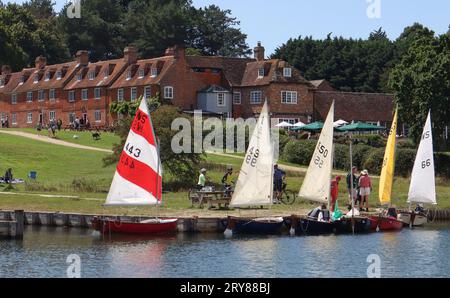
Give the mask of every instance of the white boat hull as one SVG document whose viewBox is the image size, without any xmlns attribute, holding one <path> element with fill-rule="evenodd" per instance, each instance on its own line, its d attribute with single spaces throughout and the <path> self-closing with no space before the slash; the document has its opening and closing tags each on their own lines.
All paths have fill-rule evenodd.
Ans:
<svg viewBox="0 0 450 298">
<path fill-rule="evenodd" d="M 398 220 L 402 221 L 406 225 L 411 225 L 411 219 L 413 218 L 412 226 L 421 226 L 425 225 L 428 221 L 426 216 L 412 212 L 402 212 L 398 214 Z"/>
</svg>

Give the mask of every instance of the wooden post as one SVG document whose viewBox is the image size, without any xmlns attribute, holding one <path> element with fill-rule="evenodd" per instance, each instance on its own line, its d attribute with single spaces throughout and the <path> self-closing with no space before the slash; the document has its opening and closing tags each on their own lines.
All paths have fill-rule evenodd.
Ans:
<svg viewBox="0 0 450 298">
<path fill-rule="evenodd" d="M 15 238 L 18 239 L 23 239 L 24 227 L 24 211 L 22 210 L 15 210 L 14 212 L 14 216 L 16 224 L 16 231 Z"/>
</svg>

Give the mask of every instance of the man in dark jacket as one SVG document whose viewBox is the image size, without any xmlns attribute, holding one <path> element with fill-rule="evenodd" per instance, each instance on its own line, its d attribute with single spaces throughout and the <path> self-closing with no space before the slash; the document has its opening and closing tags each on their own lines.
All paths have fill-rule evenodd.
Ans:
<svg viewBox="0 0 450 298">
<path fill-rule="evenodd" d="M 352 167 L 352 172 L 347 174 L 346 180 L 349 197 L 349 210 L 351 210 L 352 200 L 354 200 L 354 202 L 357 198 L 357 194 L 358 178 L 356 175 L 358 171 L 358 168 L 355 166 Z M 352 177 L 352 173 L 353 175 L 353 183 L 352 182 L 351 184 Z M 352 184 L 353 184 L 353 194 L 352 191 Z"/>
</svg>

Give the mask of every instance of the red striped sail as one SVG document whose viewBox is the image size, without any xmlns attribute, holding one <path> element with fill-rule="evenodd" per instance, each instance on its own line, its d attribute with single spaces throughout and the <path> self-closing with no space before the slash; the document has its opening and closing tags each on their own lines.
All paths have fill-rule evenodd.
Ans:
<svg viewBox="0 0 450 298">
<path fill-rule="evenodd" d="M 162 199 L 162 173 L 158 148 L 154 131 L 146 102 L 143 99 L 131 126 L 130 131 L 117 166 L 116 172 L 106 200 L 106 205 L 151 205 L 160 204 Z"/>
</svg>

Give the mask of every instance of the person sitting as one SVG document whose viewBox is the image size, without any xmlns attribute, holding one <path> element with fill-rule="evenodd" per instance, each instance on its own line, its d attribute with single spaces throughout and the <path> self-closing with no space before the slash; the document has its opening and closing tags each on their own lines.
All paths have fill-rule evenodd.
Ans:
<svg viewBox="0 0 450 298">
<path fill-rule="evenodd" d="M 397 208 L 391 207 L 387 210 L 386 214 L 388 217 L 392 217 L 396 219 L 397 219 L 397 215 L 398 217 L 396 209 Z"/>
<path fill-rule="evenodd" d="M 417 204 L 416 208 L 415 209 L 415 213 L 420 214 L 422 213 L 423 215 L 425 212 L 425 210 L 423 204 Z"/>
<path fill-rule="evenodd" d="M 200 171 L 200 173 L 197 186 L 197 190 L 201 190 L 205 187 L 206 183 L 206 174 L 207 170 L 204 168 L 203 167 Z"/>
<path fill-rule="evenodd" d="M 308 217 L 319 221 L 326 222 L 330 221 L 330 213 L 328 209 L 327 211 L 327 206 L 324 204 L 322 204 L 322 205 L 312 210 L 308 215 Z"/>
<path fill-rule="evenodd" d="M 234 184 L 233 177 L 233 168 L 230 166 L 228 166 L 226 172 L 222 178 L 222 181 L 221 181 L 224 187 L 225 193 L 225 197 L 229 197 L 231 196 L 232 188 L 232 184 Z"/>
</svg>

